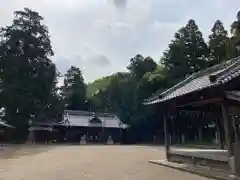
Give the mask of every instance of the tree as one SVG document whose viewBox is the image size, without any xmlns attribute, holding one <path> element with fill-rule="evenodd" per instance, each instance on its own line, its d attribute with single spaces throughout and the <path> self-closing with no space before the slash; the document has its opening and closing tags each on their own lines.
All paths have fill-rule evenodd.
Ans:
<svg viewBox="0 0 240 180">
<path fill-rule="evenodd" d="M 137 106 L 142 106 L 142 104 L 143 100 L 147 98 L 157 91 L 160 90 L 164 90 L 166 87 L 165 74 L 164 69 L 160 66 L 158 66 L 156 70 L 153 72 L 147 72 L 138 82 L 135 89 L 135 95 L 134 99 L 136 107 Z"/>
<path fill-rule="evenodd" d="M 2 101 L 2 105 L 5 109 L 5 119 L 12 125 L 19 127 L 27 124 L 29 120 L 33 121 L 38 120 L 44 110 L 49 107 L 48 103 L 53 94 L 54 89 L 56 85 L 56 69 L 50 58 L 53 54 L 51 43 L 49 36 L 48 28 L 40 22 L 44 19 L 38 13 L 27 8 L 22 11 L 16 11 L 12 24 L 1 29 L 0 32 L 0 76 L 1 84 L 0 82 L 1 91 L 0 98 Z"/>
<path fill-rule="evenodd" d="M 42 110 L 38 118 L 39 119 L 45 120 L 46 119 L 51 120 L 56 122 L 58 121 L 62 121 L 62 113 L 64 110 L 64 101 L 62 97 L 59 93 L 59 88 L 55 88 L 52 92 L 52 95 L 48 98 L 47 102 L 47 106 L 44 108 Z"/>
<path fill-rule="evenodd" d="M 234 58 L 238 56 L 240 56 L 240 49 L 237 48 L 240 47 L 240 10 L 237 14 L 237 20 L 234 21 L 231 26 L 231 30 L 232 36 L 228 42 L 228 46 L 226 47 L 228 47 L 227 51 L 228 59 Z"/>
<path fill-rule="evenodd" d="M 226 60 L 227 54 L 227 47 L 228 39 L 229 39 L 227 34 L 228 34 L 224 27 L 222 22 L 219 20 L 217 20 L 214 24 L 212 29 L 212 33 L 209 37 L 209 44 L 210 56 L 209 60 L 210 60 L 209 64 L 210 66 L 216 64 L 217 64 L 225 60 Z"/>
<path fill-rule="evenodd" d="M 200 70 L 207 66 L 207 59 L 209 54 L 208 50 L 207 45 L 204 40 L 200 31 L 194 20 L 190 19 L 187 24 L 187 25 L 182 28 L 176 33 L 175 32 L 174 40 L 169 44 L 169 48 L 163 53 L 163 57 L 161 61 L 164 65 L 168 72 L 168 75 L 173 83 L 174 85 L 178 81 L 185 78 L 191 74 Z"/>
<path fill-rule="evenodd" d="M 231 32 L 234 36 L 239 37 L 240 35 L 240 11 L 238 11 L 237 14 L 236 18 L 238 19 L 234 21 L 231 25 Z"/>
<path fill-rule="evenodd" d="M 130 64 L 127 68 L 135 77 L 139 79 L 140 78 L 147 72 L 153 72 L 157 67 L 157 65 L 155 61 L 150 57 L 145 58 L 141 55 L 139 54 L 138 53 L 135 57 L 130 59 Z"/>
<path fill-rule="evenodd" d="M 74 110 L 85 110 L 86 108 L 86 86 L 83 79 L 82 74 L 79 68 L 72 66 L 70 68 L 64 76 L 64 85 L 62 88 L 63 97 L 65 101 L 66 107 L 67 109 Z"/>
<path fill-rule="evenodd" d="M 105 77 L 98 80 L 97 80 L 91 84 L 87 85 L 89 90 L 94 92 L 91 97 L 88 97 L 88 101 L 92 102 L 92 106 L 93 106 L 95 110 L 100 111 L 116 113 L 119 113 L 121 108 L 123 108 L 123 103 L 125 107 L 125 105 L 128 105 L 123 102 L 125 102 L 125 98 L 128 98 L 128 104 L 130 100 L 131 101 L 133 96 L 128 97 L 126 91 L 129 93 L 132 91 L 130 83 L 127 83 L 128 81 L 132 79 L 132 78 L 131 74 L 127 73 L 118 72 L 110 76 Z M 95 90 L 91 89 L 95 86 Z"/>
</svg>

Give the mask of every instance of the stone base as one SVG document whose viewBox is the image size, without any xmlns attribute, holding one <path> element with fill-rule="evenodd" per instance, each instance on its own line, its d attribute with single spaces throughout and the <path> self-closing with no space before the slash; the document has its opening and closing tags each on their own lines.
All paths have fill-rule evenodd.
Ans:
<svg viewBox="0 0 240 180">
<path fill-rule="evenodd" d="M 87 143 L 87 141 L 85 140 L 80 140 L 80 144 L 82 145 L 86 145 Z"/>
<path fill-rule="evenodd" d="M 233 174 L 229 175 L 229 180 L 240 180 L 240 178 L 235 175 L 231 175 Z"/>
<path fill-rule="evenodd" d="M 170 162 L 166 160 L 149 160 L 149 162 L 155 164 L 166 167 L 175 169 L 181 171 L 190 173 L 205 177 L 213 179 L 222 180 L 229 180 L 229 173 L 227 172 L 222 171 L 218 170 L 212 170 L 208 168 L 204 167 L 196 166 L 188 164 L 182 164 Z"/>
<path fill-rule="evenodd" d="M 107 144 L 109 145 L 113 145 L 114 143 L 114 141 L 112 140 L 107 140 Z"/>
</svg>

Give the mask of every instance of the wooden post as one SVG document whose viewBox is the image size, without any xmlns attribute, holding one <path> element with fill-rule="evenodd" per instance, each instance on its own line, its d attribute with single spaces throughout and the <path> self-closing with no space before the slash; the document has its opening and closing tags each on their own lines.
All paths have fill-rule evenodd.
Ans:
<svg viewBox="0 0 240 180">
<path fill-rule="evenodd" d="M 239 139 L 238 135 L 238 131 L 236 123 L 236 118 L 233 116 L 231 116 L 233 131 L 234 129 L 234 137 L 235 143 L 238 143 Z"/>
<path fill-rule="evenodd" d="M 102 125 L 102 129 L 101 136 L 102 136 L 101 139 L 103 143 L 104 141 L 104 125 Z"/>
<path fill-rule="evenodd" d="M 232 127 L 231 118 L 229 118 L 228 111 L 228 110 L 224 102 L 222 102 L 221 105 L 222 114 L 224 127 L 225 133 L 225 140 L 227 144 L 227 148 L 229 157 L 232 156 L 233 156 L 233 152 L 232 137 Z"/>
<path fill-rule="evenodd" d="M 198 140 L 201 142 L 203 140 L 202 127 L 200 125 L 198 128 Z"/>
<path fill-rule="evenodd" d="M 230 161 L 231 165 L 230 163 L 231 167 L 230 165 L 232 171 L 231 174 L 231 179 L 240 179 L 240 152 L 239 154 L 240 150 L 240 147 L 238 133 L 238 129 L 235 117 L 233 116 L 231 117 L 232 123 L 232 128 L 234 129 L 235 143 L 233 143 L 233 157 L 231 157 Z"/>
<path fill-rule="evenodd" d="M 240 169 L 239 162 L 240 160 L 237 154 L 239 153 L 234 153 L 235 150 L 235 152 L 239 152 L 240 149 L 238 149 L 239 147 L 235 145 L 235 147 L 233 144 L 232 138 L 234 137 L 232 135 L 233 131 L 232 122 L 232 118 L 229 118 L 228 109 L 225 103 L 223 102 L 222 101 L 221 105 L 223 120 L 224 124 L 225 136 L 225 141 L 227 142 L 228 156 L 228 163 L 230 167 L 231 171 L 230 174 L 229 179 L 239 179 L 238 177 L 240 173 Z M 234 150 L 232 149 L 234 148 Z"/>
<path fill-rule="evenodd" d="M 169 158 L 169 154 L 170 144 L 170 139 L 169 135 L 168 122 L 167 115 L 168 115 L 165 111 L 163 115 L 164 121 L 164 126 L 165 140 L 165 151 L 167 159 Z"/>
<path fill-rule="evenodd" d="M 237 141 L 237 143 L 234 143 L 233 148 L 234 146 L 234 152 L 238 152 L 234 154 L 234 157 L 231 157 L 230 161 L 231 163 L 231 167 L 230 165 L 232 172 L 231 170 L 231 175 L 229 179 L 238 180 L 240 179 L 240 155 L 239 153 L 240 149 L 240 145 Z"/>
<path fill-rule="evenodd" d="M 221 120 L 219 117 L 216 122 L 217 134 L 219 142 L 219 144 L 221 149 L 224 149 L 224 140 L 223 133 L 222 129 Z"/>
</svg>

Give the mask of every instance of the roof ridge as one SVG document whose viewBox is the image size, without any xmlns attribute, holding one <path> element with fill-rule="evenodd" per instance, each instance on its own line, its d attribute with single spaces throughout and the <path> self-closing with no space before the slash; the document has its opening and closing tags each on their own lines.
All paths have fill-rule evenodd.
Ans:
<svg viewBox="0 0 240 180">
<path fill-rule="evenodd" d="M 219 64 L 217 64 L 211 67 L 204 69 L 192 74 L 187 78 L 173 86 L 172 88 L 168 89 L 160 94 L 160 95 L 164 95 L 171 92 L 180 86 L 192 80 L 201 76 L 207 75 L 205 74 L 208 73 L 213 73 L 215 71 L 223 69 L 225 67 L 227 67 L 226 71 L 227 70 L 228 70 L 235 67 L 236 64 L 240 64 L 240 56 L 235 58 L 234 58 L 230 60 L 223 62 Z M 223 72 L 221 72 L 217 74 L 217 76 L 223 74 L 225 73 Z"/>
<path fill-rule="evenodd" d="M 239 64 L 240 66 L 240 57 L 236 57 L 238 58 L 233 59 L 237 61 L 233 62 L 231 62 L 233 63 L 229 65 L 223 72 L 218 72 L 220 73 L 216 74 L 216 76 L 218 80 L 219 83 L 222 79 L 223 78 L 225 77 L 222 77 L 228 75 L 233 74 L 240 69 Z"/>
<path fill-rule="evenodd" d="M 190 75 L 190 76 L 183 80 L 178 83 L 172 87 L 166 90 L 161 93 L 158 93 L 159 91 L 156 92 L 154 97 L 152 94 L 151 98 L 146 99 L 144 102 L 145 104 L 165 97 L 172 93 L 178 89 L 182 87 L 186 84 L 189 83 L 194 80 L 199 78 L 203 78 L 205 76 L 209 78 L 210 84 L 223 83 L 224 83 L 235 77 L 239 76 L 240 74 L 240 56 L 220 63 L 205 69 L 203 69 Z M 213 77 L 213 78 L 211 77 L 212 75 Z"/>
<path fill-rule="evenodd" d="M 64 113 L 74 114 L 83 115 L 93 116 L 94 114 L 99 117 L 114 117 L 117 115 L 113 113 L 96 112 L 83 111 L 79 110 L 64 110 Z"/>
<path fill-rule="evenodd" d="M 188 77 L 185 79 L 179 82 L 170 88 L 160 93 L 160 94 L 158 93 L 160 90 L 153 94 L 151 98 L 146 99 L 146 101 L 150 101 L 155 100 L 160 96 L 162 96 L 168 93 L 170 93 L 183 84 L 189 81 L 190 81 L 195 77 L 196 73 L 191 74 L 189 77 Z"/>
<path fill-rule="evenodd" d="M 190 76 L 183 80 L 178 83 L 172 87 L 164 91 L 160 94 L 161 96 L 166 94 L 169 93 L 170 93 L 183 84 L 185 84 L 185 83 L 190 81 L 195 78 L 196 74 L 197 73 L 194 73 L 190 75 Z"/>
<path fill-rule="evenodd" d="M 208 73 L 209 74 L 215 72 L 213 71 L 217 71 L 223 69 L 227 67 L 227 69 L 228 69 L 237 63 L 240 63 L 240 57 L 237 57 L 226 61 L 224 61 L 218 64 L 212 66 L 205 69 L 199 70 L 201 71 L 196 72 L 196 77 L 202 76 L 207 74 L 204 73 Z"/>
</svg>

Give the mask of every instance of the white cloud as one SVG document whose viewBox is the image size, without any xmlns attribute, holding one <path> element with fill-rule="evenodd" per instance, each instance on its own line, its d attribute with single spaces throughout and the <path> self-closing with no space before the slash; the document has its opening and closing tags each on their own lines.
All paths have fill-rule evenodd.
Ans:
<svg viewBox="0 0 240 180">
<path fill-rule="evenodd" d="M 219 19 L 223 21 L 228 28 L 231 22 L 235 19 L 235 15 L 238 10 L 236 6 L 238 0 L 231 0 L 231 4 L 226 0 L 201 1 L 183 0 L 179 1 L 171 0 L 166 1 L 154 0 L 145 0 L 143 1 L 135 0 L 43 0 L 39 1 L 35 0 L 2 0 L 0 8 L 1 26 L 11 23 L 13 16 L 12 14 L 14 10 L 19 10 L 28 7 L 39 12 L 45 18 L 44 23 L 48 25 L 55 54 L 53 59 L 60 71 L 64 72 L 70 65 L 74 65 L 82 69 L 84 77 L 88 81 L 92 81 L 96 78 L 110 74 L 117 71 L 124 71 L 129 61 L 129 59 L 138 53 L 142 53 L 146 56 L 152 56 L 158 61 L 164 49 L 166 49 L 168 44 L 177 30 L 186 23 L 188 19 L 194 18 L 206 37 L 207 37 L 210 29 L 215 20 Z"/>
</svg>

